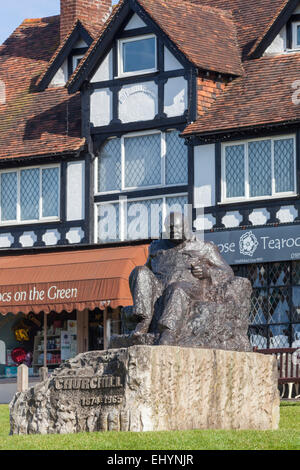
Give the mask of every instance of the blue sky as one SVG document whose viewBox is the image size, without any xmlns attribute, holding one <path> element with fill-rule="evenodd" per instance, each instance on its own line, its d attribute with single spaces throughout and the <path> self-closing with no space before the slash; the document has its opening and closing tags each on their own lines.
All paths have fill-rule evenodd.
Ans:
<svg viewBox="0 0 300 470">
<path fill-rule="evenodd" d="M 0 18 L 0 44 L 2 44 L 5 40 L 25 18 L 37 18 L 59 14 L 60 6 L 60 0 L 0 0 L 1 13 Z M 117 3 L 117 1 L 113 1 L 113 3 Z"/>
</svg>

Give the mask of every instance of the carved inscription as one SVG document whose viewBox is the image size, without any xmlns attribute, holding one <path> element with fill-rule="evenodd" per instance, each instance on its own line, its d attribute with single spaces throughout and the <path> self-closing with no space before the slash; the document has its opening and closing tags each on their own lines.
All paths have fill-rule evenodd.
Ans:
<svg viewBox="0 0 300 470">
<path fill-rule="evenodd" d="M 81 398 L 81 405 L 86 407 L 90 406 L 101 405 L 106 405 L 121 404 L 123 401 L 123 397 L 118 395 L 109 395 L 107 396 L 101 396 L 87 397 Z"/>
<path fill-rule="evenodd" d="M 123 387 L 122 379 L 118 376 L 103 376 L 99 377 L 56 377 L 54 380 L 54 385 L 56 390 L 100 390 L 120 388 Z"/>
</svg>

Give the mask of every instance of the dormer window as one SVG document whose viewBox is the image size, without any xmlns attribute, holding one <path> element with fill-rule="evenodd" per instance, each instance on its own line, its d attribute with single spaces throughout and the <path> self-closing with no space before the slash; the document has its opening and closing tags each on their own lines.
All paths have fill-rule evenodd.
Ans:
<svg viewBox="0 0 300 470">
<path fill-rule="evenodd" d="M 300 22 L 294 22 L 292 25 L 292 49 L 300 49 Z"/>
<path fill-rule="evenodd" d="M 142 36 L 124 39 L 119 40 L 119 76 L 135 75 L 154 72 L 157 71 L 157 62 L 156 39 L 155 35 L 148 35 L 146 36 Z"/>
</svg>

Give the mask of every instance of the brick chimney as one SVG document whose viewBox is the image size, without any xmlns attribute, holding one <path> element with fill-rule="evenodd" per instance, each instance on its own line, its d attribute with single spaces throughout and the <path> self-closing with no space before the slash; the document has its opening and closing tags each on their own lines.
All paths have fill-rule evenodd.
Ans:
<svg viewBox="0 0 300 470">
<path fill-rule="evenodd" d="M 69 32 L 77 19 L 81 20 L 82 22 L 97 28 L 102 26 L 111 11 L 112 5 L 112 0 L 60 0 L 60 40 L 62 41 Z"/>
</svg>

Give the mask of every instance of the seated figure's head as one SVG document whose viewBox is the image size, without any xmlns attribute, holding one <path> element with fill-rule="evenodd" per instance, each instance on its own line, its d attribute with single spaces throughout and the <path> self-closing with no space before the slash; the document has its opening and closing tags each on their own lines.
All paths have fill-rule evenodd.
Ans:
<svg viewBox="0 0 300 470">
<path fill-rule="evenodd" d="M 178 242 L 179 243 L 187 239 L 186 232 L 188 225 L 187 219 L 185 217 L 182 213 L 178 212 L 172 212 L 166 217 L 165 222 L 165 226 L 166 232 L 169 236 L 170 240 L 174 242 Z"/>
</svg>

